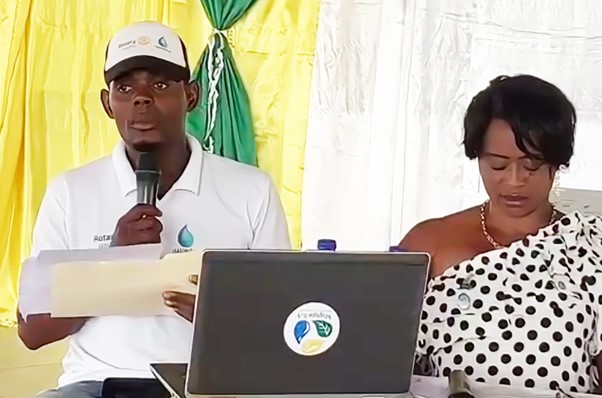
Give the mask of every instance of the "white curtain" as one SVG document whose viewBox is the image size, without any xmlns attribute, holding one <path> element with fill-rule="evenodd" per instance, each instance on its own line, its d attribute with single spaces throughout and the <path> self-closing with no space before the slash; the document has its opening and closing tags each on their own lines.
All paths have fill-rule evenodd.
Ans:
<svg viewBox="0 0 602 398">
<path fill-rule="evenodd" d="M 602 190 L 602 154 L 602 33 L 602 3 L 598 0 L 552 0 L 539 2 L 518 0 L 323 0 L 319 25 L 307 138 L 303 196 L 303 247 L 312 249 L 319 238 L 335 238 L 342 249 L 386 250 L 390 244 L 396 244 L 413 225 L 428 218 L 444 215 L 479 203 L 485 198 L 475 164 L 465 159 L 462 147 L 462 119 L 470 99 L 497 75 L 525 73 L 536 75 L 557 85 L 568 95 L 578 109 L 577 155 L 570 169 L 562 175 L 560 186 Z"/>
</svg>

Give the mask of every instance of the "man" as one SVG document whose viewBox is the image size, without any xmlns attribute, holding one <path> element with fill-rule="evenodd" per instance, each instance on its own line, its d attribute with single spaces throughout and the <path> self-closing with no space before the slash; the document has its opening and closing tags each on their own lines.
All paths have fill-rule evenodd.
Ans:
<svg viewBox="0 0 602 398">
<path fill-rule="evenodd" d="M 290 247 L 286 223 L 281 204 L 269 177 L 258 169 L 203 152 L 199 142 L 185 133 L 185 114 L 197 105 L 200 88 L 191 80 L 185 45 L 176 34 L 162 24 L 146 22 L 123 28 L 109 43 L 106 54 L 105 79 L 108 86 L 101 94 L 102 103 L 108 116 L 115 120 L 122 139 L 111 155 L 64 174 L 49 185 L 40 209 L 33 236 L 33 256 L 42 250 L 93 248 L 109 245 L 130 245 L 160 242 L 167 251 L 201 250 L 205 248 L 239 248 L 286 249 Z M 19 317 L 19 335 L 27 347 L 35 349 L 70 336 L 69 349 L 63 362 L 64 374 L 59 378 L 59 389 L 43 393 L 43 397 L 78 398 L 99 397 L 104 379 L 111 377 L 152 378 L 148 365 L 153 362 L 187 362 L 189 358 L 194 296 L 173 292 L 164 292 L 165 304 L 174 310 L 174 316 L 136 317 L 110 316 L 87 319 L 56 319 L 47 314 Z M 136 183 L 134 170 L 141 151 L 154 150 L 161 172 L 157 207 L 136 204 Z"/>
</svg>

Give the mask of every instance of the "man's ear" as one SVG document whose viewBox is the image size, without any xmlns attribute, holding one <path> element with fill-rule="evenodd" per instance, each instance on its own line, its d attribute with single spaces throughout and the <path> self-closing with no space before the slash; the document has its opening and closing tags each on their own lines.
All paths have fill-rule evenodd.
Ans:
<svg viewBox="0 0 602 398">
<path fill-rule="evenodd" d="M 109 99 L 110 97 L 109 91 L 106 89 L 102 89 L 100 93 L 100 96 L 103 107 L 106 113 L 109 117 L 109 118 L 114 119 L 114 117 L 113 112 L 111 108 Z"/>
<path fill-rule="evenodd" d="M 200 87 L 197 81 L 193 81 L 188 83 L 186 92 L 187 100 L 187 112 L 192 111 L 198 105 L 200 94 Z"/>
</svg>

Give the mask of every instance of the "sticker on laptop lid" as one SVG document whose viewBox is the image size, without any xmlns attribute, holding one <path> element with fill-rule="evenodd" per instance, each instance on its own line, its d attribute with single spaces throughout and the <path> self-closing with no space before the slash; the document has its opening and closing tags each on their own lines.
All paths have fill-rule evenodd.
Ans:
<svg viewBox="0 0 602 398">
<path fill-rule="evenodd" d="M 325 352 L 333 346 L 339 336 L 340 328 L 340 320 L 338 315 L 333 308 L 323 303 L 315 302 L 309 302 L 298 307 L 288 316 L 283 329 L 284 339 L 289 348 L 294 352 L 300 355 L 307 356 L 313 356 L 321 354 Z"/>
</svg>

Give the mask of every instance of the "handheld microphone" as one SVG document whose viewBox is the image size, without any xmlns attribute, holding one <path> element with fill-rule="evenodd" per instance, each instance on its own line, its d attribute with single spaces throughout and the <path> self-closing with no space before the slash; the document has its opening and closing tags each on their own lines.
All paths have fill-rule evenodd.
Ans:
<svg viewBox="0 0 602 398">
<path fill-rule="evenodd" d="M 156 161 L 155 152 L 142 152 L 139 157 L 138 167 L 135 172 L 136 176 L 137 190 L 137 202 L 140 204 L 149 204 L 155 206 L 157 198 L 160 172 Z"/>
<path fill-rule="evenodd" d="M 448 398 L 474 398 L 473 394 L 470 387 L 467 376 L 464 371 L 458 370 L 453 370 L 448 377 L 448 383 L 449 393 Z"/>
</svg>

